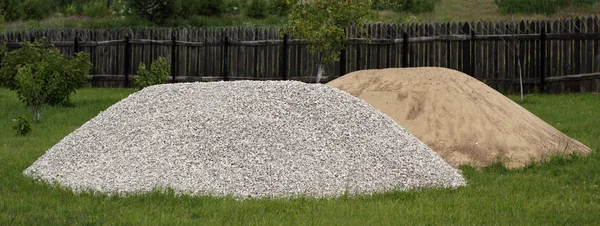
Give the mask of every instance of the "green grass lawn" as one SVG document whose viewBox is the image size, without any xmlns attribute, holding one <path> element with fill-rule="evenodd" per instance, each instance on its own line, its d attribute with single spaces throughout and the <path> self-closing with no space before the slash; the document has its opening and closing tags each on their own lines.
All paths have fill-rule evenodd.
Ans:
<svg viewBox="0 0 600 226">
<path fill-rule="evenodd" d="M 15 137 L 10 126 L 12 118 L 22 114 L 30 116 L 28 109 L 17 99 L 16 94 L 5 89 L 0 89 L 0 225 L 223 225 L 391 225 L 434 224 L 475 225 L 597 225 L 600 219 L 600 95 L 593 94 L 542 95 L 526 96 L 523 106 L 560 130 L 591 147 L 594 151 L 587 157 L 556 158 L 546 163 L 531 166 L 521 170 L 508 171 L 498 166 L 478 171 L 466 167 L 462 170 L 470 185 L 456 190 L 429 190 L 418 192 L 391 192 L 379 195 L 362 197 L 330 199 L 256 200 L 237 201 L 227 198 L 195 197 L 176 197 L 171 194 L 156 193 L 125 198 L 113 197 L 96 197 L 87 194 L 75 195 L 69 191 L 40 184 L 22 175 L 22 171 L 62 138 L 107 107 L 135 91 L 127 89 L 96 89 L 81 89 L 72 99 L 73 106 L 66 108 L 44 107 L 41 112 L 42 122 L 34 126 L 34 132 L 28 137 Z"/>
</svg>

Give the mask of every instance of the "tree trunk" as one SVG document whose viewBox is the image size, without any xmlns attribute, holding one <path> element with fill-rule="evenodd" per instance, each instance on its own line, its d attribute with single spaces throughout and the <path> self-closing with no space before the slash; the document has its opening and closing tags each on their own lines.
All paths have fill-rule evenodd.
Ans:
<svg viewBox="0 0 600 226">
<path fill-rule="evenodd" d="M 321 62 L 321 64 L 318 64 L 318 69 L 316 83 L 320 83 L 321 78 L 324 70 L 324 66 Z"/>
<path fill-rule="evenodd" d="M 37 123 L 40 121 L 40 110 L 38 105 L 32 104 L 31 107 L 33 120 L 36 124 Z"/>
</svg>

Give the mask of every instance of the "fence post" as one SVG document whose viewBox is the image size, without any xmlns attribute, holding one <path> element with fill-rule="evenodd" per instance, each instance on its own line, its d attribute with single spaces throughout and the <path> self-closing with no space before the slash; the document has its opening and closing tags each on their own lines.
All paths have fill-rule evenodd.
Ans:
<svg viewBox="0 0 600 226">
<path fill-rule="evenodd" d="M 540 63 L 540 82 L 539 80 L 540 86 L 540 91 L 541 93 L 545 93 L 545 87 L 546 67 L 546 43 L 547 37 L 545 24 L 543 24 L 541 28 L 540 41 L 539 57 Z"/>
<path fill-rule="evenodd" d="M 76 32 L 75 35 L 74 42 L 73 51 L 73 55 L 76 55 L 79 51 L 79 40 L 80 42 L 78 32 Z"/>
<path fill-rule="evenodd" d="M 287 80 L 288 78 L 287 74 L 288 72 L 287 66 L 288 64 L 288 55 L 287 57 L 288 50 L 287 52 L 288 46 L 288 38 L 289 38 L 288 34 L 284 34 L 282 48 L 281 46 L 280 55 L 280 62 L 279 69 L 280 69 L 279 73 L 283 78 L 283 80 Z"/>
<path fill-rule="evenodd" d="M 402 37 L 403 37 L 402 44 L 402 67 L 406 68 L 407 66 L 408 68 L 408 63 L 409 47 L 410 49 L 409 42 L 409 37 L 407 32 L 403 32 Z"/>
<path fill-rule="evenodd" d="M 356 65 L 357 69 L 355 70 L 361 70 L 360 64 L 361 60 L 361 47 L 360 43 L 358 43 L 356 48 L 357 48 Z"/>
<path fill-rule="evenodd" d="M 175 32 L 172 32 L 172 37 L 171 56 L 171 71 L 172 81 L 170 82 L 175 83 L 176 81 L 176 77 L 177 73 L 176 69 L 177 65 L 176 56 L 177 50 L 176 52 L 177 44 L 177 38 Z"/>
<path fill-rule="evenodd" d="M 131 56 L 132 50 L 131 41 L 131 37 L 128 35 L 127 34 L 125 41 L 125 57 L 124 61 L 125 67 L 124 66 L 125 72 L 124 74 L 125 78 L 124 85 L 127 89 L 129 86 L 129 76 L 131 72 Z"/>
<path fill-rule="evenodd" d="M 463 47 L 462 52 L 463 56 L 462 58 L 463 60 L 462 71 L 467 74 L 472 76 L 474 76 L 470 74 L 472 73 L 471 66 L 473 60 L 471 54 L 471 45 L 474 41 L 472 40 L 475 38 L 475 34 L 473 30 L 468 22 L 467 22 L 463 25 L 463 29 L 462 27 L 464 33 L 469 35 L 467 40 L 463 41 Z"/>
<path fill-rule="evenodd" d="M 346 74 L 346 53 L 347 43 L 344 43 L 344 47 L 341 51 L 340 56 L 340 67 L 339 69 L 340 73 L 339 77 L 344 76 L 342 75 Z M 341 37 L 341 41 L 344 42 L 345 37 Z M 344 36 L 346 36 L 346 28 L 344 31 Z"/>
<path fill-rule="evenodd" d="M 222 52 L 224 60 L 222 71 L 223 80 L 226 81 L 228 81 L 229 80 L 228 75 L 228 53 L 229 41 L 227 35 L 225 31 L 223 31 L 223 50 L 222 48 L 223 54 Z"/>
</svg>

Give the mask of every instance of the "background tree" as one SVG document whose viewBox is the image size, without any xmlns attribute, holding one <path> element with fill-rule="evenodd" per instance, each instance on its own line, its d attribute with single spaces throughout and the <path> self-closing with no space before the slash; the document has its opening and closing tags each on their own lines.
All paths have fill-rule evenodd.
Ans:
<svg viewBox="0 0 600 226">
<path fill-rule="evenodd" d="M 345 29 L 353 25 L 360 29 L 369 17 L 375 14 L 371 9 L 371 0 L 302 0 L 293 2 L 288 21 L 284 28 L 286 32 L 290 33 L 295 37 L 309 42 L 307 47 L 309 52 L 319 54 L 316 59 L 318 67 L 316 82 L 320 82 L 325 64 L 339 61 L 340 53 L 345 47 L 347 40 L 345 33 Z"/>
</svg>

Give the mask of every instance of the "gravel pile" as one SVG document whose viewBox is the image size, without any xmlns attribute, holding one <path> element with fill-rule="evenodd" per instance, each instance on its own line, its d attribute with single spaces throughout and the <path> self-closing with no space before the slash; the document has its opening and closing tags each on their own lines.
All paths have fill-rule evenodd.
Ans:
<svg viewBox="0 0 600 226">
<path fill-rule="evenodd" d="M 77 191 L 88 191 L 124 195 L 168 187 L 181 194 L 245 197 L 333 197 L 345 194 L 368 194 L 396 189 L 400 190 L 429 187 L 458 187 L 467 184 L 460 173 L 429 148 L 388 117 L 361 100 L 329 86 L 289 81 L 238 81 L 224 82 L 170 84 L 149 87 L 131 95 L 102 112 L 55 145 L 23 172 L 28 176 L 63 185 Z"/>
</svg>

